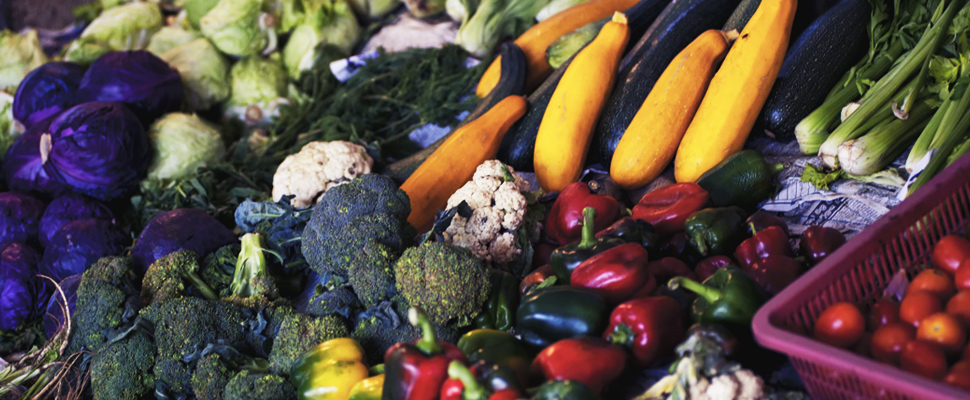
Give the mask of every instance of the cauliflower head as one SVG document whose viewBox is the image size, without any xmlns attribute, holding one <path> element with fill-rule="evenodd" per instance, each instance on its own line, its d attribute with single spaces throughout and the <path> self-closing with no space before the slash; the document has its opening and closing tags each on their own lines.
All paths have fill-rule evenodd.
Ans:
<svg viewBox="0 0 970 400">
<path fill-rule="evenodd" d="M 511 168 L 496 160 L 488 160 L 478 166 L 472 179 L 454 193 L 447 202 L 447 208 L 457 207 L 463 200 L 472 210 L 472 214 L 468 219 L 456 214 L 444 234 L 445 242 L 467 248 L 477 257 L 496 263 L 507 263 L 513 261 L 522 251 L 518 244 L 517 235 L 518 229 L 524 224 L 528 203 L 523 193 L 529 191 L 529 183 Z"/>
<path fill-rule="evenodd" d="M 328 142 L 316 141 L 307 144 L 298 153 L 288 156 L 279 166 L 274 176 L 272 194 L 274 201 L 279 201 L 284 195 L 294 195 L 290 203 L 295 207 L 306 207 L 315 204 L 328 189 L 346 183 L 359 176 L 370 173 L 373 165 L 373 160 L 367 153 L 365 147 L 346 141 L 334 141 Z"/>
</svg>

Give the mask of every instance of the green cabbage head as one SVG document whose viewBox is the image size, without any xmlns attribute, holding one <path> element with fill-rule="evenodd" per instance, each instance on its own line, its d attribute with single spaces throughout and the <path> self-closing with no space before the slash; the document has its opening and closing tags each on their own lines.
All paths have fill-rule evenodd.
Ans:
<svg viewBox="0 0 970 400">
<path fill-rule="evenodd" d="M 357 22 L 350 5 L 344 0 L 327 0 L 319 12 L 308 16 L 304 23 L 295 28 L 283 50 L 283 61 L 289 75 L 295 79 L 299 78 L 300 72 L 311 68 L 318 55 L 319 44 L 330 44 L 340 49 L 345 55 L 349 55 L 361 37 L 361 29 Z"/>
<path fill-rule="evenodd" d="M 35 30 L 29 30 L 23 35 L 8 31 L 0 31 L 0 90 L 9 89 L 11 93 L 29 72 L 48 61 L 46 56 L 43 52 Z"/>
<path fill-rule="evenodd" d="M 193 114 L 177 113 L 170 113 L 153 123 L 149 131 L 153 153 L 147 176 L 151 179 L 176 179 L 190 176 L 195 173 L 197 168 L 220 161 L 225 156 L 225 146 L 218 130 L 213 126 Z"/>
<path fill-rule="evenodd" d="M 66 52 L 65 60 L 83 64 L 89 64 L 102 55 L 110 51 L 141 50 L 146 48 L 152 35 L 162 27 L 163 20 L 159 7 L 155 4 L 147 2 L 134 2 L 121 5 L 105 10 L 87 26 L 78 39 L 71 43 Z"/>
<path fill-rule="evenodd" d="M 262 11 L 262 0 L 221 0 L 199 20 L 201 32 L 221 51 L 229 55 L 242 57 L 261 53 L 275 48 L 276 35 L 273 27 L 266 24 L 273 19 L 269 18 L 267 14 Z"/>
<path fill-rule="evenodd" d="M 201 37 L 197 32 L 176 27 L 168 26 L 162 28 L 152 36 L 146 50 L 158 56 L 160 56 L 169 50 L 183 44 Z"/>
<path fill-rule="evenodd" d="M 184 103 L 190 111 L 204 110 L 229 98 L 231 88 L 229 77 L 229 62 L 206 38 L 199 38 L 169 50 L 160 57 L 167 62 L 180 73 L 185 91 Z"/>
</svg>

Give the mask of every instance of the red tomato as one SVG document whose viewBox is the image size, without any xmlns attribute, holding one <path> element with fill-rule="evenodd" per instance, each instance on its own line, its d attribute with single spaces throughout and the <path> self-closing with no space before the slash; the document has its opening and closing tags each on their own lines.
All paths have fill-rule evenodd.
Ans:
<svg viewBox="0 0 970 400">
<path fill-rule="evenodd" d="M 960 236 L 954 235 L 949 235 L 940 239 L 934 247 L 931 257 L 932 263 L 938 268 L 942 269 L 952 275 L 955 273 L 961 263 L 965 260 L 970 258 L 970 241 Z"/>
<path fill-rule="evenodd" d="M 882 326 L 891 323 L 899 321 L 899 301 L 892 297 L 887 296 L 880 299 L 872 306 L 868 316 L 868 328 L 871 332 Z"/>
<path fill-rule="evenodd" d="M 846 302 L 840 302 L 832 305 L 820 314 L 816 321 L 814 331 L 814 337 L 821 342 L 835 346 L 845 348 L 851 347 L 861 339 L 864 332 L 865 320 L 858 308 L 854 304 Z"/>
<path fill-rule="evenodd" d="M 966 343 L 966 335 L 962 326 L 958 320 L 949 314 L 942 312 L 938 312 L 922 320 L 917 330 L 917 339 L 933 342 L 940 346 L 947 354 L 958 354 L 963 348 Z"/>
<path fill-rule="evenodd" d="M 907 294 L 922 290 L 934 293 L 941 297 L 944 301 L 954 294 L 955 290 L 954 282 L 950 275 L 943 271 L 938 269 L 928 269 L 919 273 L 910 283 L 907 288 L 906 293 Z"/>
<path fill-rule="evenodd" d="M 901 322 L 892 322 L 878 328 L 872 335 L 871 352 L 872 357 L 878 361 L 890 364 L 899 365 L 899 355 L 904 345 L 915 338 L 916 334 L 916 329 L 911 325 Z"/>
<path fill-rule="evenodd" d="M 970 290 L 962 290 L 948 300 L 946 307 L 946 312 L 952 315 L 962 323 L 965 329 L 970 329 Z"/>
<path fill-rule="evenodd" d="M 920 340 L 913 340 L 906 343 L 900 353 L 900 362 L 902 369 L 931 379 L 938 380 L 944 377 L 947 371 L 947 363 L 945 355 L 942 349 L 934 343 Z"/>
<path fill-rule="evenodd" d="M 952 366 L 947 374 L 943 379 L 944 382 L 961 388 L 965 390 L 970 390 L 970 361 L 965 360 L 956 363 Z"/>
<path fill-rule="evenodd" d="M 956 271 L 954 276 L 955 286 L 957 290 L 970 289 L 970 258 L 962 262 Z"/>
<path fill-rule="evenodd" d="M 918 327 L 921 320 L 933 314 L 942 310 L 942 306 L 940 298 L 934 293 L 923 291 L 919 291 L 910 293 L 904 297 L 900 305 L 899 315 L 901 320 L 914 326 Z"/>
</svg>

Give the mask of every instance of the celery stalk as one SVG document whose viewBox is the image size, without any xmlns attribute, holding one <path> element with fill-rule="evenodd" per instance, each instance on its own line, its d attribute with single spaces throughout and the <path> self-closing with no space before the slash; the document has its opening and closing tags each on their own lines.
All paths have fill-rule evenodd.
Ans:
<svg viewBox="0 0 970 400">
<path fill-rule="evenodd" d="M 911 173 L 915 167 L 916 163 L 920 161 L 931 148 L 931 144 L 939 131 L 939 127 L 947 110 L 953 105 L 952 101 L 948 98 L 939 107 L 912 147 L 905 163 L 906 170 Z"/>
<path fill-rule="evenodd" d="M 924 60 L 936 51 L 937 38 L 946 33 L 957 11 L 963 7 L 965 0 L 953 0 L 938 19 L 930 25 L 914 47 L 902 57 L 897 65 L 886 75 L 875 84 L 863 98 L 862 104 L 852 115 L 836 128 L 819 149 L 819 155 L 822 159 L 823 163 L 832 168 L 837 168 L 839 164 L 838 155 L 838 148 L 843 142 L 858 137 L 864 133 L 858 129 L 862 124 L 881 108 L 890 107 L 890 102 L 899 90 L 924 64 Z"/>
<path fill-rule="evenodd" d="M 873 174 L 886 167 L 901 154 L 924 128 L 933 114 L 933 109 L 921 99 L 914 99 L 915 105 L 909 112 L 909 118 L 905 119 L 891 118 L 859 138 L 847 141 L 840 145 L 838 151 L 839 161 L 843 170 L 850 175 L 861 176 Z"/>
<path fill-rule="evenodd" d="M 941 122 L 937 136 L 941 140 L 937 151 L 909 189 L 909 194 L 913 193 L 928 182 L 945 167 L 951 154 L 964 137 L 970 125 L 970 84 L 963 91 L 956 105 L 947 110 Z M 963 76 L 967 76 L 970 70 L 965 70 Z"/>
<path fill-rule="evenodd" d="M 956 147 L 954 150 L 949 156 L 946 163 L 948 166 L 970 151 L 970 137 L 966 137 L 963 139 L 963 143 Z"/>
</svg>

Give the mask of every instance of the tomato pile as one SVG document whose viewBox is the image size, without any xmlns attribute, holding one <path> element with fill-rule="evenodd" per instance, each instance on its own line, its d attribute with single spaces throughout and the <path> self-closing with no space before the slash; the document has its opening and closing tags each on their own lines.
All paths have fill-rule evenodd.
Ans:
<svg viewBox="0 0 970 400">
<path fill-rule="evenodd" d="M 944 236 L 934 247 L 931 257 L 932 268 L 921 271 L 910 281 L 900 300 L 890 295 L 884 296 L 868 307 L 868 315 L 864 315 L 859 306 L 848 302 L 839 302 L 831 305 L 816 318 L 814 338 L 827 344 L 848 349 L 881 362 L 897 366 L 912 373 L 970 390 L 970 347 L 967 342 L 970 329 L 970 240 L 956 235 Z"/>
</svg>

